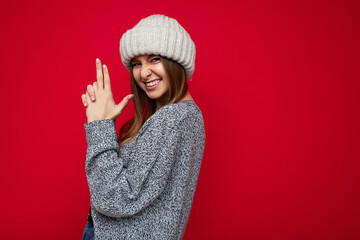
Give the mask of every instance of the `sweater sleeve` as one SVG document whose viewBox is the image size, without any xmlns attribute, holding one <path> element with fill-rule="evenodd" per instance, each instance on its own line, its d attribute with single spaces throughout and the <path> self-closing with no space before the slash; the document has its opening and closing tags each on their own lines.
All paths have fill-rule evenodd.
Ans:
<svg viewBox="0 0 360 240">
<path fill-rule="evenodd" d="M 119 156 L 118 145 L 118 137 L 116 133 L 115 122 L 112 120 L 106 119 L 91 122 L 85 124 L 86 137 L 88 145 L 85 168 L 90 192 L 91 204 L 98 212 L 110 217 L 127 217 L 135 214 L 145 208 L 160 195 L 164 189 L 171 171 L 173 164 L 176 159 L 176 150 L 179 146 L 180 140 L 182 133 L 180 129 L 181 124 L 180 121 L 172 121 L 166 122 L 156 121 L 136 138 L 135 148 L 131 156 L 125 156 L 130 158 L 130 164 L 124 167 L 124 159 Z"/>
</svg>

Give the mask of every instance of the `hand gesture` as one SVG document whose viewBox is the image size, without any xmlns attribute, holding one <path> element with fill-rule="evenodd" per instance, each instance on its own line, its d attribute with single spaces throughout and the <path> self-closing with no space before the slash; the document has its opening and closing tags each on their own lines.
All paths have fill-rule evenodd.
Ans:
<svg viewBox="0 0 360 240">
<path fill-rule="evenodd" d="M 127 95 L 120 103 L 116 105 L 113 96 L 111 88 L 111 84 L 108 69 L 105 65 L 105 63 L 102 68 L 100 60 L 97 57 L 96 62 L 96 73 L 97 81 L 92 84 L 94 85 L 88 85 L 86 93 L 81 96 L 83 103 L 86 108 L 86 114 L 88 123 L 97 120 L 110 119 L 115 120 L 121 114 L 128 103 L 133 96 L 132 94 Z"/>
</svg>

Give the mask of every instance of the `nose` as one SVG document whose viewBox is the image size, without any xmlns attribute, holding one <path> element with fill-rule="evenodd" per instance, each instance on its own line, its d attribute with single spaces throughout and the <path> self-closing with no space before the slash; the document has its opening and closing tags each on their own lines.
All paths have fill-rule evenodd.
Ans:
<svg viewBox="0 0 360 240">
<path fill-rule="evenodd" d="M 141 75 L 142 79 L 147 80 L 149 76 L 150 76 L 152 72 L 151 71 L 150 66 L 146 65 L 145 65 L 141 67 Z"/>
</svg>

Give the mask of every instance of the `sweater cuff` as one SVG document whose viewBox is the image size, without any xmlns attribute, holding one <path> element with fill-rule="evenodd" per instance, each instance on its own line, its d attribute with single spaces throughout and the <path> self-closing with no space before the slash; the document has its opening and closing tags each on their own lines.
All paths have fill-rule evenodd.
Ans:
<svg viewBox="0 0 360 240">
<path fill-rule="evenodd" d="M 88 146 L 96 145 L 97 144 L 102 143 L 106 143 L 116 141 L 117 143 L 119 139 L 116 133 L 116 130 L 115 121 L 111 119 L 105 119 L 103 120 L 98 120 L 94 121 L 84 124 L 84 126 L 86 134 L 86 138 Z"/>
</svg>

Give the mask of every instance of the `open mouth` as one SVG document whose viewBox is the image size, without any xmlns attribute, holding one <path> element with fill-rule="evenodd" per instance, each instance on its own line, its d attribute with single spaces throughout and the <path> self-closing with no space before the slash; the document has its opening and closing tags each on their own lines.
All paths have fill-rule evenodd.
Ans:
<svg viewBox="0 0 360 240">
<path fill-rule="evenodd" d="M 156 80 L 146 83 L 145 84 L 146 88 L 149 89 L 153 89 L 157 87 L 160 82 L 160 80 Z"/>
</svg>

